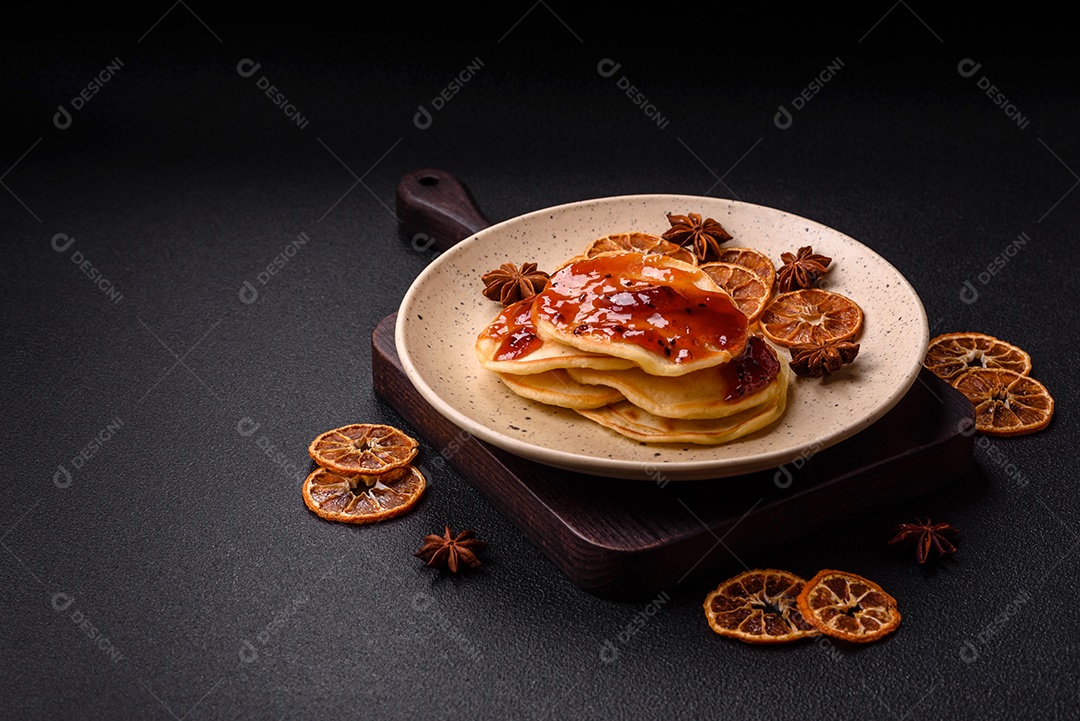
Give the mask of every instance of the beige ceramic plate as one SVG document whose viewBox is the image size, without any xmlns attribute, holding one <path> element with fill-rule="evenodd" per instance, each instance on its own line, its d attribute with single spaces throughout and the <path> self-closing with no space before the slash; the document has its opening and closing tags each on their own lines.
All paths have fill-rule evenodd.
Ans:
<svg viewBox="0 0 1080 721">
<path fill-rule="evenodd" d="M 801 460 L 866 428 L 895 405 L 915 381 L 928 345 L 927 319 L 919 296 L 902 275 L 881 256 L 848 236 L 813 221 L 771 208 L 723 199 L 675 195 L 635 195 L 583 201 L 529 213 L 479 231 L 436 259 L 417 277 L 400 306 L 396 329 L 396 344 L 405 372 L 418 391 L 438 412 L 469 433 L 507 451 L 552 466 L 601 476 L 658 480 L 687 480 L 724 477 L 768 469 Z M 663 232 L 668 226 L 665 214 L 696 212 L 718 220 L 735 238 L 727 245 L 751 247 L 765 252 L 779 267 L 781 254 L 808 245 L 834 260 L 822 287 L 842 293 L 859 303 L 865 313 L 858 360 L 828 381 L 793 377 L 785 416 L 768 428 L 722 446 L 644 445 L 622 437 L 569 410 L 533 403 L 510 392 L 495 375 L 479 367 L 473 349 L 477 334 L 501 309 L 482 295 L 481 274 L 504 263 L 536 262 L 547 271 L 584 249 L 596 237 L 624 231 Z"/>
</svg>

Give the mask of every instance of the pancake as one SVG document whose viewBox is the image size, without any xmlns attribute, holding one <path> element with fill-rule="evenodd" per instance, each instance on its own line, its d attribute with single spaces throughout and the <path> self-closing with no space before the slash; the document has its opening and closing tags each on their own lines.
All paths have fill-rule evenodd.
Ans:
<svg viewBox="0 0 1080 721">
<path fill-rule="evenodd" d="M 703 445 L 713 445 L 726 443 L 767 427 L 782 416 L 786 407 L 788 374 L 785 370 L 781 377 L 784 391 L 769 402 L 720 419 L 675 419 L 658 416 L 637 407 L 628 400 L 598 409 L 580 409 L 576 412 L 622 435 L 643 443 L 689 443 Z"/>
<path fill-rule="evenodd" d="M 479 334 L 475 344 L 475 351 L 481 366 L 490 371 L 520 375 L 536 374 L 564 368 L 591 368 L 601 370 L 623 369 L 632 367 L 633 363 L 627 360 L 581 350 L 561 343 L 540 338 L 536 333 L 531 311 L 535 296 L 504 308 L 494 320 Z"/>
<path fill-rule="evenodd" d="M 684 419 L 712 419 L 723 418 L 774 401 L 779 394 L 786 392 L 787 382 L 784 377 L 787 366 L 763 338 L 754 335 L 748 342 L 744 353 L 729 363 L 700 370 L 678 377 L 652 376 L 639 368 L 610 371 L 586 369 L 569 369 L 568 375 L 580 383 L 606 386 L 616 390 L 634 405 L 657 416 Z"/>
<path fill-rule="evenodd" d="M 540 373 L 525 375 L 516 375 L 505 373 L 496 374 L 511 391 L 525 398 L 550 405 L 575 409 L 589 409 L 601 407 L 615 403 L 624 398 L 618 390 L 607 386 L 582 384 L 573 380 L 566 370 L 557 369 Z"/>
<path fill-rule="evenodd" d="M 567 345 L 589 354 L 601 354 L 629 360 L 650 375 L 677 376 L 728 362 L 743 351 L 748 335 L 746 318 L 729 295 L 699 268 L 662 254 L 608 253 L 570 263 L 554 273 L 546 289 L 537 296 L 532 308 L 536 335 L 543 340 Z"/>
</svg>

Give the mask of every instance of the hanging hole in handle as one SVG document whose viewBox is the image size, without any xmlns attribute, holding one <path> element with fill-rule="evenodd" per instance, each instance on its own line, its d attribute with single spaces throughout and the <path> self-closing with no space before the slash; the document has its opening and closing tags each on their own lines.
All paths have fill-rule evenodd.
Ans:
<svg viewBox="0 0 1080 721">
<path fill-rule="evenodd" d="M 434 186 L 439 183 L 439 179 L 434 176 L 423 176 L 419 178 L 419 184 L 426 186 Z"/>
</svg>

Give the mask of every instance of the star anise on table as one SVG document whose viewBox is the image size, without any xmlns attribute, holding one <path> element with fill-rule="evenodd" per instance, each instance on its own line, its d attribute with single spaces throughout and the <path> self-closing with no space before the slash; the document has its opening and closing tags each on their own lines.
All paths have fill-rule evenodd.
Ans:
<svg viewBox="0 0 1080 721">
<path fill-rule="evenodd" d="M 483 295 L 489 299 L 498 301 L 505 307 L 524 299 L 535 295 L 544 290 L 549 279 L 549 274 L 537 269 L 537 263 L 523 263 L 520 268 L 510 263 L 505 263 L 498 268 L 483 274 L 480 278 L 485 285 Z"/>
<path fill-rule="evenodd" d="M 778 292 L 783 293 L 811 287 L 815 285 L 820 278 L 826 274 L 832 259 L 823 255 L 813 253 L 812 246 L 806 246 L 799 249 L 797 254 L 783 253 L 780 257 L 784 264 L 777 272 L 776 280 Z"/>
<path fill-rule="evenodd" d="M 666 216 L 671 226 L 661 237 L 680 246 L 690 247 L 699 261 L 704 262 L 717 259 L 720 254 L 720 245 L 733 237 L 715 220 L 711 218 L 702 219 L 700 214 L 677 215 L 668 213 Z"/>
<path fill-rule="evenodd" d="M 958 550 L 949 539 L 958 536 L 960 532 L 948 523 L 931 524 L 930 519 L 919 520 L 915 523 L 901 523 L 893 529 L 895 535 L 888 543 L 895 546 L 910 545 L 915 545 L 916 560 L 921 564 L 925 563 L 932 553 L 940 557 L 954 553 Z"/>
<path fill-rule="evenodd" d="M 859 351 L 859 344 L 848 341 L 827 341 L 819 343 L 796 344 L 790 348 L 791 360 L 789 364 L 793 372 L 798 376 L 818 378 L 827 376 L 839 370 L 844 365 L 853 362 Z"/>
<path fill-rule="evenodd" d="M 427 567 L 436 567 L 445 568 L 454 574 L 464 567 L 475 568 L 482 564 L 477 555 L 486 548 L 487 542 L 475 538 L 474 531 L 466 530 L 453 537 L 449 526 L 446 525 L 444 535 L 430 534 L 424 537 L 425 544 L 413 555 L 425 561 Z"/>
</svg>

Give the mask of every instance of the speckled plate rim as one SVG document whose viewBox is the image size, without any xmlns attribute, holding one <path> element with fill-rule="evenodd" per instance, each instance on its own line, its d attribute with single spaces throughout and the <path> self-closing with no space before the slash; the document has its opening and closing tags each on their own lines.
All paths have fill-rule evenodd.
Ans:
<svg viewBox="0 0 1080 721">
<path fill-rule="evenodd" d="M 878 253 L 848 235 L 816 221 L 768 206 L 721 198 L 674 194 L 639 194 L 604 197 L 572 202 L 540 209 L 499 222 L 468 237 L 434 259 L 415 279 L 401 302 L 395 327 L 395 345 L 405 374 L 414 387 L 435 410 L 464 431 L 503 450 L 557 468 L 595 475 L 632 480 L 701 480 L 747 474 L 771 469 L 807 458 L 819 451 L 849 438 L 868 427 L 892 409 L 908 391 L 920 372 L 929 340 L 929 329 L 924 307 L 915 289 L 896 268 Z M 643 201 L 665 201 L 673 207 L 693 208 L 703 203 L 721 203 L 775 214 L 835 235 L 894 272 L 898 292 L 908 293 L 918 314 L 919 338 L 910 350 L 911 362 L 889 395 L 876 404 L 872 411 L 836 430 L 809 441 L 773 451 L 730 458 L 650 463 L 625 458 L 605 458 L 568 452 L 540 443 L 525 441 L 482 424 L 449 404 L 433 387 L 414 361 L 409 341 L 423 328 L 416 328 L 413 309 L 422 293 L 429 292 L 433 276 L 477 243 L 497 242 L 508 228 L 568 210 L 609 203 L 633 203 Z M 730 245 L 738 246 L 738 237 Z"/>
</svg>

